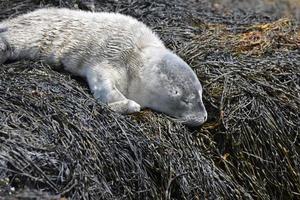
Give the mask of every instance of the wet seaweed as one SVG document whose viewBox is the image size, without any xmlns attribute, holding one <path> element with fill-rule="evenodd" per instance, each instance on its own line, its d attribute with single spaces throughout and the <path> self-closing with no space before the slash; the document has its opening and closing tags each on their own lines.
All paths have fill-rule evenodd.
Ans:
<svg viewBox="0 0 300 200">
<path fill-rule="evenodd" d="M 166 116 L 147 110 L 134 115 L 124 116 L 111 112 L 105 105 L 101 105 L 93 99 L 85 82 L 64 72 L 59 72 L 40 62 L 25 61 L 2 64 L 0 70 L 0 198 L 11 199 L 24 197 L 39 199 L 57 199 L 61 198 L 80 199 L 294 199 L 300 198 L 300 80 L 299 29 L 296 16 L 285 16 L 280 8 L 286 5 L 290 5 L 290 1 L 278 1 L 279 9 L 271 15 L 267 10 L 276 10 L 273 5 L 256 12 L 250 12 L 249 7 L 242 9 L 245 2 L 236 5 L 230 1 L 168 1 L 158 0 L 128 1 L 100 0 L 95 2 L 95 11 L 115 11 L 133 16 L 143 21 L 154 29 L 171 49 L 184 58 L 193 68 L 204 86 L 204 99 L 209 115 L 208 122 L 200 128 L 190 129 L 180 124 L 170 121 Z M 78 1 L 13 1 L 0 2 L 0 20 L 40 7 L 57 6 L 75 8 Z"/>
</svg>

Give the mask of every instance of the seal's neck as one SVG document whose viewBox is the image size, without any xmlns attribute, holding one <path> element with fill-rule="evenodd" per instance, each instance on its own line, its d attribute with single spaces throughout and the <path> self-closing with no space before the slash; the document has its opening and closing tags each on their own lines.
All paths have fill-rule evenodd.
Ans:
<svg viewBox="0 0 300 200">
<path fill-rule="evenodd" d="M 169 50 L 163 46 L 150 46 L 141 50 L 140 58 L 142 62 L 142 66 L 138 73 L 138 76 L 131 80 L 131 84 L 130 84 L 128 92 L 129 92 L 128 97 L 129 98 L 133 100 L 134 100 L 142 106 L 140 107 L 148 107 L 149 102 L 149 95 L 151 95 L 151 91 L 149 91 L 153 89 L 151 82 L 152 82 L 158 78 L 157 69 L 161 66 L 158 66 L 158 64 L 162 58 L 166 53 L 170 52 L 170 50 Z"/>
</svg>

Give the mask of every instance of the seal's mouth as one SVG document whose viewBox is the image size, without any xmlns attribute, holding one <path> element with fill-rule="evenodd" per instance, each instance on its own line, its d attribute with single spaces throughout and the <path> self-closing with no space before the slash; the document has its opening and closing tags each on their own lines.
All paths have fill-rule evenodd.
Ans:
<svg viewBox="0 0 300 200">
<path fill-rule="evenodd" d="M 206 120 L 207 119 L 191 119 L 189 120 L 183 121 L 182 123 L 188 126 L 193 127 L 197 127 L 202 125 Z"/>
<path fill-rule="evenodd" d="M 202 117 L 195 117 L 189 116 L 184 118 L 178 119 L 180 118 L 168 117 L 172 120 L 186 125 L 192 127 L 196 127 L 200 126 L 204 123 L 206 122 L 207 118 L 207 116 L 205 115 Z"/>
</svg>

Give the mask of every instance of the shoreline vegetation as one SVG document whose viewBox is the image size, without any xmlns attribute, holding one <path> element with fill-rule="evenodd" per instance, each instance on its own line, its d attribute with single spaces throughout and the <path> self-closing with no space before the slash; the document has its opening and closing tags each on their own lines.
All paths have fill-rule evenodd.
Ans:
<svg viewBox="0 0 300 200">
<path fill-rule="evenodd" d="M 137 199 L 300 199 L 300 193 L 300 34 L 299 24 L 300 16 L 300 2 L 293 0 L 258 1 L 208 0 L 165 1 L 161 0 L 94 0 L 94 11 L 106 11 L 119 12 L 133 16 L 149 25 L 162 39 L 168 47 L 178 54 L 192 67 L 204 87 L 204 101 L 209 117 L 207 122 L 202 127 L 191 129 L 171 121 L 166 116 L 148 110 L 132 115 L 124 116 L 112 112 L 103 105 L 99 105 L 91 95 L 85 81 L 64 72 L 59 72 L 42 62 L 22 61 L 0 65 L 0 199 Z M 0 21 L 42 7 L 67 7 L 76 9 L 81 7 L 78 0 L 2 0 L 0 4 Z"/>
</svg>

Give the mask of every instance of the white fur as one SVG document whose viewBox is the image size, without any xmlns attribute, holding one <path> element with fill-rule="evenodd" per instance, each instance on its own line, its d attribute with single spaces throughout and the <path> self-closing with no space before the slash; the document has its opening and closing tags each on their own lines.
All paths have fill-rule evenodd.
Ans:
<svg viewBox="0 0 300 200">
<path fill-rule="evenodd" d="M 106 103 L 114 110 L 121 113 L 130 113 L 139 111 L 141 107 L 152 107 L 159 110 L 182 116 L 180 113 L 174 112 L 173 107 L 167 104 L 171 102 L 181 104 L 181 100 L 173 101 L 168 93 L 169 89 L 178 90 L 179 84 L 193 93 L 196 86 L 202 93 L 201 85 L 195 75 L 186 63 L 169 51 L 155 33 L 150 30 L 146 25 L 131 17 L 115 13 L 96 13 L 63 9 L 49 8 L 51 9 L 42 9 L 1 22 L 0 43 L 0 63 L 8 59 L 15 60 L 24 58 L 36 60 L 40 59 L 57 66 L 63 66 L 65 70 L 85 78 L 95 98 L 102 102 Z M 157 95 L 151 85 L 158 84 L 160 80 L 165 79 L 172 71 L 175 65 L 180 69 L 185 69 L 184 73 L 176 72 L 174 80 L 167 82 L 161 82 L 161 91 Z M 205 108 L 198 109 L 205 111 L 194 112 L 191 106 L 185 112 L 202 123 L 206 120 Z M 196 106 L 202 99 L 198 100 L 199 94 L 189 96 L 194 96 L 192 105 Z M 160 65 L 165 65 L 164 70 L 170 71 L 162 75 Z M 166 65 L 170 60 L 171 66 Z M 168 98 L 159 98 L 168 95 Z M 160 99 L 165 102 L 159 103 Z M 178 81 L 182 79 L 187 82 Z"/>
<path fill-rule="evenodd" d="M 14 50 L 11 54 L 7 56 L 7 59 L 18 59 L 22 58 L 37 59 L 41 59 L 54 65 L 63 66 L 68 71 L 80 76 L 87 78 L 95 97 L 99 96 L 98 91 L 103 80 L 115 80 L 115 82 L 110 82 L 110 86 L 104 84 L 103 87 L 116 87 L 123 95 L 127 96 L 129 76 L 124 72 L 128 70 L 133 74 L 138 72 L 143 65 L 143 54 L 140 53 L 147 47 L 156 47 L 165 49 L 164 45 L 158 37 L 144 24 L 131 17 L 116 13 L 96 13 L 63 9 L 49 8 L 51 9 L 42 9 L 2 22 L 0 27 L 7 27 L 8 31 L 2 33 L 3 36 Z M 120 96 L 108 98 L 107 103 L 114 102 L 115 98 L 120 100 Z M 98 75 L 92 77 L 91 74 L 101 74 L 101 81 Z M 134 108 L 135 112 L 140 108 Z"/>
</svg>

